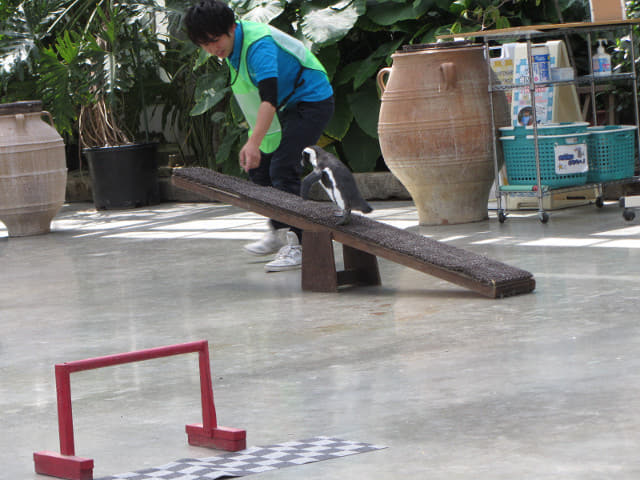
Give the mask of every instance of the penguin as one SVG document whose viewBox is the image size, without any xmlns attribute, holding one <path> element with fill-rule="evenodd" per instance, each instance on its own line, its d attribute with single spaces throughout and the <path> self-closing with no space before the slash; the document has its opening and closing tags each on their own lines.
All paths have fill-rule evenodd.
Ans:
<svg viewBox="0 0 640 480">
<path fill-rule="evenodd" d="M 338 225 L 345 225 L 349 223 L 352 209 L 367 213 L 373 210 L 362 196 L 358 189 L 352 173 L 339 159 L 317 146 L 310 146 L 303 149 L 301 163 L 303 167 L 311 166 L 314 170 L 302 180 L 301 189 L 301 197 L 306 200 L 311 186 L 318 181 L 331 199 L 341 210 L 339 217 Z"/>
</svg>

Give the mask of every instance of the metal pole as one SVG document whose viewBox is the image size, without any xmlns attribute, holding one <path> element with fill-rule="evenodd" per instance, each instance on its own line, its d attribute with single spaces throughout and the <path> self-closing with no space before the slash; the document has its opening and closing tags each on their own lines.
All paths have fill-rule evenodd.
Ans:
<svg viewBox="0 0 640 480">
<path fill-rule="evenodd" d="M 597 125 L 597 110 L 596 105 L 595 84 L 595 80 L 592 60 L 593 56 L 592 47 L 592 40 L 591 31 L 587 31 L 587 40 L 588 58 L 590 77 L 590 90 L 592 109 L 592 125 Z"/>
<path fill-rule="evenodd" d="M 633 89 L 634 109 L 636 130 L 638 142 L 638 146 L 640 147 L 640 120 L 638 106 L 637 75 L 635 61 L 635 50 L 634 43 L 633 26 L 629 24 L 630 51 L 631 61 L 631 65 L 632 83 Z"/>
<path fill-rule="evenodd" d="M 541 179 L 541 174 L 538 139 L 537 117 L 535 93 L 535 82 L 534 78 L 532 48 L 530 33 L 527 37 L 527 55 L 529 79 L 529 85 L 531 105 L 532 111 L 534 147 L 536 168 L 537 186 L 537 193 L 539 208 L 539 212 L 543 214 L 543 203 Z"/>
<path fill-rule="evenodd" d="M 496 130 L 494 106 L 493 97 L 494 93 L 493 88 L 493 79 L 488 39 L 484 36 L 484 50 L 488 74 L 488 88 L 490 108 L 492 135 L 493 141 L 492 145 L 493 149 L 495 183 L 496 186 L 495 190 L 495 194 L 497 202 L 497 211 L 502 213 L 502 208 L 499 172 L 499 161 L 497 151 L 497 134 Z"/>
</svg>

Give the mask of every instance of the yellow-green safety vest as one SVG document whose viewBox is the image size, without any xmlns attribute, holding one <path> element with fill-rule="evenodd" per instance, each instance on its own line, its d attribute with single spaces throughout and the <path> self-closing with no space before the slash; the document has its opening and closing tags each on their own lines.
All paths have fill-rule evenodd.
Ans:
<svg viewBox="0 0 640 480">
<path fill-rule="evenodd" d="M 234 69 L 228 57 L 226 60 L 231 72 L 232 78 L 236 77 L 231 86 L 235 97 L 250 127 L 249 134 L 250 136 L 256 123 L 258 110 L 261 103 L 258 88 L 251 80 L 247 69 L 246 58 L 249 47 L 258 40 L 270 35 L 278 46 L 298 59 L 303 67 L 323 71 L 326 75 L 326 70 L 313 54 L 300 41 L 281 31 L 266 24 L 247 21 L 239 21 L 243 32 L 243 39 L 238 72 Z M 260 146 L 260 150 L 265 153 L 271 153 L 277 149 L 281 140 L 281 126 L 276 114 Z"/>
</svg>

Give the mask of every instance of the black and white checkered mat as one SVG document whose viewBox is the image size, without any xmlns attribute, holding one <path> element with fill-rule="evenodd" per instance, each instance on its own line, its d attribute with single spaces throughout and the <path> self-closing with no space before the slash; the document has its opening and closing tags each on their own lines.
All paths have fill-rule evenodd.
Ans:
<svg viewBox="0 0 640 480">
<path fill-rule="evenodd" d="M 332 459 L 382 449 L 387 447 L 321 436 L 305 440 L 288 442 L 264 447 L 250 447 L 244 450 L 200 459 L 182 459 L 157 467 L 105 477 L 96 480 L 155 480 L 159 479 L 174 480 L 210 480 L 226 477 L 238 477 L 298 465 Z"/>
</svg>

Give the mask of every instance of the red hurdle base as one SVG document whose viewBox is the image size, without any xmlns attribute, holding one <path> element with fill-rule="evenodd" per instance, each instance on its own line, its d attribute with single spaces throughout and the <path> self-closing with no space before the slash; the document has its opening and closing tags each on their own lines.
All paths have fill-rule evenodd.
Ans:
<svg viewBox="0 0 640 480">
<path fill-rule="evenodd" d="M 202 424 L 186 425 L 186 431 L 189 445 L 198 446 L 225 450 L 235 452 L 246 448 L 246 430 L 220 426 L 213 428 L 210 432 L 206 432 Z"/>
<path fill-rule="evenodd" d="M 92 480 L 94 463 L 93 459 L 71 456 L 62 455 L 54 452 L 44 451 L 34 453 L 35 472 L 39 474 L 75 480 Z"/>
</svg>

